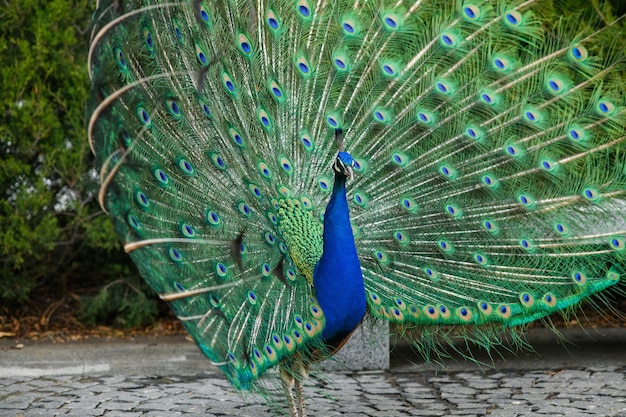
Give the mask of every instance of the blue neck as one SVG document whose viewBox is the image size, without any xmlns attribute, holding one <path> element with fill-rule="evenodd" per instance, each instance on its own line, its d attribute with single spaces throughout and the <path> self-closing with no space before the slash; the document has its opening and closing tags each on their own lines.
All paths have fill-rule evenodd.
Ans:
<svg viewBox="0 0 626 417">
<path fill-rule="evenodd" d="M 346 196 L 346 177 L 336 172 L 333 192 L 325 212 L 323 238 L 323 254 L 314 271 L 313 280 L 317 299 L 325 315 L 326 323 L 322 336 L 327 342 L 335 342 L 347 336 L 360 322 L 364 314 L 366 307 L 364 284 L 358 257 L 350 223 L 349 212 Z"/>
</svg>

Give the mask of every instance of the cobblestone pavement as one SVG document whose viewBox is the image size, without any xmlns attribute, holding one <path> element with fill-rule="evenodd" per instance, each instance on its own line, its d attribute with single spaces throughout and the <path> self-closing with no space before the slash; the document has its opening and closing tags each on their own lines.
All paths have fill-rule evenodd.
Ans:
<svg viewBox="0 0 626 417">
<path fill-rule="evenodd" d="M 595 342 L 587 343 L 575 352 L 561 348 L 554 356 L 544 354 L 538 363 L 535 354 L 506 358 L 506 364 L 483 370 L 461 363 L 439 372 L 427 367 L 411 365 L 403 358 L 394 360 L 390 371 L 349 372 L 327 374 L 325 382 L 313 381 L 306 388 L 309 417 L 334 416 L 370 416 L 375 417 L 418 416 L 480 416 L 503 417 L 534 416 L 626 416 L 626 356 L 623 336 L 609 351 Z M 81 362 L 83 370 L 78 372 L 57 362 L 56 369 L 10 367 L 7 363 L 22 352 L 0 349 L 0 417 L 70 416 L 139 417 L 201 416 L 206 417 L 235 415 L 239 416 L 264 417 L 273 415 L 273 408 L 251 395 L 242 396 L 233 392 L 226 380 L 216 371 L 191 374 L 182 364 L 179 376 L 174 367 L 158 377 L 161 363 L 152 363 L 152 372 L 120 371 L 110 367 L 95 367 L 86 361 Z M 176 361 L 182 363 L 180 348 L 176 344 Z M 69 345 L 74 355 L 80 352 L 81 346 Z M 95 358 L 105 362 L 106 352 Z M 56 350 L 51 350 L 50 358 L 58 354 Z M 153 358 L 161 361 L 158 351 Z M 198 366 L 192 357 L 191 366 Z"/>
<path fill-rule="evenodd" d="M 624 390 L 624 368 L 606 368 L 602 369 L 566 370 L 555 372 L 533 371 L 523 373 L 509 372 L 469 372 L 435 375 L 425 373 L 397 374 L 386 372 L 369 372 L 346 375 L 332 374 L 333 386 L 307 388 L 309 416 L 373 416 L 384 417 L 407 416 L 480 416 L 503 417 L 534 416 L 626 416 L 626 394 Z M 154 378 L 134 376 L 62 376 L 39 378 L 13 378 L 2 381 L 2 402 L 0 406 L 0 415 L 9 417 L 61 416 L 151 417 L 187 416 L 241 416 L 258 417 L 273 415 L 270 406 L 260 404 L 255 398 L 245 398 L 233 393 L 227 383 L 216 375 L 203 375 L 195 377 L 173 378 Z"/>
</svg>

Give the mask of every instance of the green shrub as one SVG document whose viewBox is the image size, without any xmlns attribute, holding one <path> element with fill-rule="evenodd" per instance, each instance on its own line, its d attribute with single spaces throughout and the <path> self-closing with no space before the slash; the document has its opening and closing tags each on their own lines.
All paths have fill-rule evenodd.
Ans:
<svg viewBox="0 0 626 417">
<path fill-rule="evenodd" d="M 102 211 L 97 201 L 98 176 L 86 137 L 85 108 L 90 84 L 86 66 L 93 0 L 20 0 L 5 3 L 0 9 L 0 135 L 0 315 L 27 306 L 35 307 L 61 299 L 71 299 L 68 294 L 94 294 L 101 285 L 108 289 L 93 299 L 87 298 L 82 301 L 84 316 L 89 323 L 116 314 L 118 318 L 113 321 L 126 325 L 149 321 L 155 318 L 155 302 L 142 293 L 126 292 L 117 281 L 122 277 L 137 277 L 137 273 L 129 258 L 123 253 L 110 221 Z M 106 305 L 97 303 L 106 299 Z M 97 306 L 104 309 L 97 313 Z"/>
<path fill-rule="evenodd" d="M 86 324 L 91 325 L 99 324 L 114 325 L 120 327 L 134 327 L 149 324 L 157 317 L 158 312 L 156 300 L 146 297 L 145 284 L 139 279 L 129 279 L 121 278 L 109 283 L 100 289 L 97 295 L 82 298 L 79 319 Z"/>
</svg>

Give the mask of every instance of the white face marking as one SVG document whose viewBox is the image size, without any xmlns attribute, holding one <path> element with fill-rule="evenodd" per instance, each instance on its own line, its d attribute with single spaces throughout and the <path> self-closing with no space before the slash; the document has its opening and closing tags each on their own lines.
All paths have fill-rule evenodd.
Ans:
<svg viewBox="0 0 626 417">
<path fill-rule="evenodd" d="M 352 180 L 354 179 L 354 171 L 353 173 L 354 160 L 351 161 L 350 165 L 346 165 L 338 156 L 333 164 L 333 169 L 337 172 L 342 174 L 348 177 Z"/>
</svg>

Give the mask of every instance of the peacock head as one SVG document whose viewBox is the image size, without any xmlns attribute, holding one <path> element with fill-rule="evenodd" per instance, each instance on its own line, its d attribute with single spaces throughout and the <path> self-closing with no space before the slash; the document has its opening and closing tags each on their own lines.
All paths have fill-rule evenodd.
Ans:
<svg viewBox="0 0 626 417">
<path fill-rule="evenodd" d="M 340 151 L 337 156 L 335 161 L 333 164 L 333 168 L 336 173 L 343 175 L 353 180 L 354 178 L 353 168 L 354 164 L 354 160 L 350 154 L 344 151 Z"/>
</svg>

